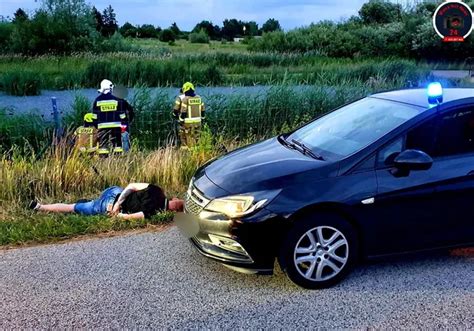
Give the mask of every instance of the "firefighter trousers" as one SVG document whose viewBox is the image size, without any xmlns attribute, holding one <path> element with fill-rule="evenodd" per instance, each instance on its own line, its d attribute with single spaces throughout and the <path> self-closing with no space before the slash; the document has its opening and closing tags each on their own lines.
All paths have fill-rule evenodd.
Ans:
<svg viewBox="0 0 474 331">
<path fill-rule="evenodd" d="M 182 123 L 179 125 L 178 132 L 181 144 L 181 146 L 184 146 L 191 147 L 197 144 L 201 133 L 201 123 Z"/>
<path fill-rule="evenodd" d="M 107 155 L 111 152 L 118 153 L 123 153 L 122 142 L 122 136 L 121 129 L 120 127 L 114 128 L 98 129 L 98 136 L 99 146 L 98 151 L 99 155 Z"/>
</svg>

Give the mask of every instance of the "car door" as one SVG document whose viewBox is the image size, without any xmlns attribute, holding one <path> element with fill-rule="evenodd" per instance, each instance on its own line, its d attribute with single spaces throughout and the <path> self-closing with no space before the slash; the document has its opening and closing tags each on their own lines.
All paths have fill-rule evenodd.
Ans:
<svg viewBox="0 0 474 331">
<path fill-rule="evenodd" d="M 436 187 L 435 198 L 439 203 L 436 209 L 441 226 L 438 241 L 439 246 L 470 243 L 474 242 L 474 105 L 457 108 L 440 115 L 439 126 L 433 154 L 434 164 L 442 176 Z"/>
<path fill-rule="evenodd" d="M 433 150 L 435 133 L 437 129 L 437 117 L 433 117 L 417 127 L 398 137 L 378 151 L 376 171 L 378 188 L 371 207 L 371 214 L 373 218 L 371 236 L 376 239 L 368 249 L 375 255 L 415 250 L 431 247 L 436 241 L 433 235 L 439 230 L 437 210 L 440 202 L 433 198 L 438 184 L 444 178 L 438 166 L 433 165 L 432 169 L 421 171 L 411 171 L 408 176 L 400 177 L 394 173 L 393 161 L 400 152 L 406 149 L 418 149 L 430 154 Z"/>
</svg>

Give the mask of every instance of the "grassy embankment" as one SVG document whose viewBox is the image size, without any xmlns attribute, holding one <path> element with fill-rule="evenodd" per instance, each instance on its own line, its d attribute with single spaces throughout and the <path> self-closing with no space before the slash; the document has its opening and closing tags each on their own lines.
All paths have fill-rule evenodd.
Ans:
<svg viewBox="0 0 474 331">
<path fill-rule="evenodd" d="M 211 150 L 201 149 L 191 152 L 185 152 L 171 148 L 164 148 L 151 153 L 133 152 L 124 157 L 112 157 L 106 160 L 87 159 L 73 152 L 63 145 L 51 148 L 41 159 L 37 160 L 34 155 L 4 154 L 0 159 L 2 189 L 0 195 L 0 245 L 12 245 L 33 242 L 50 242 L 79 235 L 140 228 L 169 221 L 173 214 L 163 213 L 150 220 L 126 221 L 101 216 L 93 217 L 86 217 L 75 215 L 59 215 L 35 213 L 25 209 L 26 205 L 34 194 L 43 202 L 73 202 L 80 198 L 93 198 L 106 187 L 113 185 L 125 186 L 130 182 L 147 182 L 158 183 L 164 186 L 168 194 L 181 196 L 185 189 L 185 184 L 198 166 L 216 154 Z"/>
</svg>

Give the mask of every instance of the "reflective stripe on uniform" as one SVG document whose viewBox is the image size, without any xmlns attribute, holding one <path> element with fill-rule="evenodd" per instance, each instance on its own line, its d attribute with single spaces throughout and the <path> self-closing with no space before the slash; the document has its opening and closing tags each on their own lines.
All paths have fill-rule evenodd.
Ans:
<svg viewBox="0 0 474 331">
<path fill-rule="evenodd" d="M 95 119 L 99 118 L 98 117 L 97 114 L 92 114 L 92 118 Z"/>
<path fill-rule="evenodd" d="M 85 148 L 87 147 L 80 147 L 79 150 L 80 152 L 85 153 L 92 153 L 97 151 L 97 148 L 93 147 Z"/>
<path fill-rule="evenodd" d="M 106 101 L 98 101 L 97 103 L 97 107 L 99 107 L 101 111 L 101 112 L 116 111 L 118 108 L 118 101 L 114 100 L 108 100 Z"/>
<path fill-rule="evenodd" d="M 201 118 L 199 117 L 197 118 L 185 118 L 184 121 L 185 124 L 198 123 L 202 122 L 201 121 Z"/>
<path fill-rule="evenodd" d="M 94 142 L 96 137 L 93 136 L 95 135 L 90 135 L 89 140 L 89 150 L 92 149 L 95 151 L 98 148 L 96 147 L 94 147 Z M 97 146 L 97 144 L 95 145 Z"/>
<path fill-rule="evenodd" d="M 194 119 L 200 117 L 201 117 L 202 105 L 202 101 L 200 97 L 193 97 L 186 100 L 186 104 L 185 106 L 187 110 L 187 115 L 189 119 Z"/>
<path fill-rule="evenodd" d="M 121 153 L 123 152 L 123 148 L 121 147 L 115 147 L 113 150 L 114 152 Z"/>
<path fill-rule="evenodd" d="M 121 128 L 121 122 L 107 122 L 105 123 L 99 123 L 98 125 L 98 129 L 115 128 Z"/>
<path fill-rule="evenodd" d="M 126 114 L 121 114 L 119 115 L 121 119 L 125 119 L 126 118 Z"/>
<path fill-rule="evenodd" d="M 104 148 L 100 148 L 99 150 L 98 148 L 98 154 L 109 154 L 109 150 Z"/>
</svg>

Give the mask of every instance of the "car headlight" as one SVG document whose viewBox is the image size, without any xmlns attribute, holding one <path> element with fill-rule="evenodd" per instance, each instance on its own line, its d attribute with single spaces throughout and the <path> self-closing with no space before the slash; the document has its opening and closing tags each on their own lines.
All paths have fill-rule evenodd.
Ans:
<svg viewBox="0 0 474 331">
<path fill-rule="evenodd" d="M 212 200 L 205 208 L 206 210 L 224 214 L 231 218 L 235 218 L 247 215 L 261 208 L 275 198 L 282 190 L 258 192 L 242 195 L 238 195 L 225 197 Z"/>
</svg>

